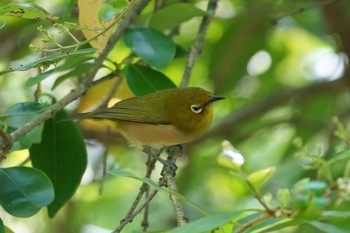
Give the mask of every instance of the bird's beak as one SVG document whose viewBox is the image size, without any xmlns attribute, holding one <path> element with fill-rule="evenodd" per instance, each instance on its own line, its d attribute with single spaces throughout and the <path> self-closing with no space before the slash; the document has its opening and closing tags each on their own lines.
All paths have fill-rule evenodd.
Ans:
<svg viewBox="0 0 350 233">
<path fill-rule="evenodd" d="M 209 101 L 209 103 L 212 103 L 216 101 L 225 99 L 225 97 L 217 96 L 210 96 Z"/>
</svg>

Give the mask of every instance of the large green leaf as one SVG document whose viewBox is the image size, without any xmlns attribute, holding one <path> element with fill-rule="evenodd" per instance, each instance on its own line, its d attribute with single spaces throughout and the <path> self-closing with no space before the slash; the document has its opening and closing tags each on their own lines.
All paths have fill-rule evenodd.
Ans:
<svg viewBox="0 0 350 233">
<path fill-rule="evenodd" d="M 9 168 L 0 169 L 0 185 L 1 183 L 0 202 L 1 206 L 10 214 L 19 217 L 28 217 L 33 215 L 39 211 L 41 207 L 46 206 L 54 200 L 54 192 L 53 187 L 48 177 L 42 172 L 34 168 L 24 167 L 13 167 Z"/>
<path fill-rule="evenodd" d="M 176 46 L 170 37 L 166 36 L 161 32 L 153 29 L 140 27 L 134 27 L 127 30 L 124 36 L 124 40 L 127 46 L 131 48 L 133 52 L 139 56 L 145 61 L 151 65 L 159 69 L 163 68 L 165 66 L 174 58 L 176 50 Z"/>
<path fill-rule="evenodd" d="M 178 4 L 173 4 L 155 12 L 152 17 L 150 21 L 150 26 L 156 29 L 160 30 L 164 30 L 173 28 L 177 26 L 182 23 L 187 21 L 194 17 L 201 16 L 205 16 L 206 12 L 190 4 L 186 3 L 176 3 Z"/>
<path fill-rule="evenodd" d="M 30 156 L 33 166 L 45 172 L 49 177 L 54 185 L 55 193 L 55 199 L 48 207 L 48 213 L 50 217 L 53 217 L 62 206 L 72 197 L 80 183 L 81 179 L 86 167 L 87 159 L 85 144 L 81 134 L 76 124 L 71 121 L 59 121 L 67 117 L 67 115 L 64 111 L 59 111 L 53 119 L 48 120 L 45 124 L 43 134 L 43 139 L 40 144 L 34 144 L 30 150 Z"/>
<path fill-rule="evenodd" d="M 170 88 L 176 88 L 176 85 L 166 76 L 162 73 L 158 71 L 151 68 L 139 65 L 129 65 L 126 69 L 126 79 L 129 86 L 135 95 L 142 95 L 150 93 L 159 90 Z"/>
</svg>

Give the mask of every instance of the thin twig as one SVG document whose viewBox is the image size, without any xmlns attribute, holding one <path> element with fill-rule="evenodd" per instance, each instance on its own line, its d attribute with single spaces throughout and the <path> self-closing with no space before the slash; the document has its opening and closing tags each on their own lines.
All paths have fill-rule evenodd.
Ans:
<svg viewBox="0 0 350 233">
<path fill-rule="evenodd" d="M 94 64 L 87 75 L 76 89 L 73 90 L 60 100 L 54 104 L 47 110 L 36 117 L 17 130 L 10 134 L 11 145 L 15 141 L 22 137 L 39 125 L 45 121 L 53 116 L 71 102 L 83 94 L 87 90 L 100 67 L 105 59 L 116 43 L 121 37 L 132 21 L 141 11 L 145 7 L 146 7 L 150 0 L 141 0 L 130 9 L 126 14 L 120 25 L 116 30 L 111 36 L 108 41 L 105 48 L 95 61 Z M 2 158 L 3 159 L 8 152 L 10 148 L 2 146 L 0 152 L 0 162 Z"/>
<path fill-rule="evenodd" d="M 181 87 L 186 87 L 188 86 L 192 71 L 195 64 L 197 58 L 201 52 L 202 46 L 206 35 L 207 29 L 211 21 L 214 16 L 218 1 L 219 0 L 209 0 L 207 10 L 207 14 L 203 19 L 200 26 L 196 39 L 190 50 L 189 57 L 187 61 L 185 69 L 180 86 Z"/>
<path fill-rule="evenodd" d="M 6 134 L 2 128 L 0 128 L 0 136 L 2 139 L 2 143 L 0 145 L 0 152 L 3 151 L 7 151 L 11 149 L 12 145 L 12 141 L 9 135 Z M 6 158 L 6 154 L 0 154 L 0 162 L 1 160 Z"/>
<path fill-rule="evenodd" d="M 178 192 L 174 173 L 173 168 L 166 165 L 164 165 L 162 172 L 162 176 L 160 181 L 160 185 L 163 185 L 167 187 L 171 190 L 175 192 Z M 171 194 L 170 197 L 175 213 L 177 221 L 177 225 L 180 226 L 185 224 L 188 222 L 188 218 L 185 216 L 181 202 L 179 198 L 175 195 Z M 167 149 L 168 156 L 167 160 L 170 164 L 171 163 L 175 164 L 178 157 L 180 157 L 183 153 L 183 149 L 182 145 L 178 145 L 176 146 L 172 146 Z"/>
<path fill-rule="evenodd" d="M 122 222 L 121 223 L 116 229 L 111 232 L 114 233 L 120 233 L 124 227 L 136 217 L 150 202 L 156 195 L 158 192 L 158 190 L 154 190 L 145 200 L 145 201 L 138 209 L 134 211 L 132 215 L 131 215 Z"/>
<path fill-rule="evenodd" d="M 133 203 L 128 212 L 126 216 L 122 221 L 123 221 L 133 215 L 134 212 L 142 197 L 148 190 L 149 189 L 149 185 L 145 183 L 143 183 L 140 188 L 140 190 Z M 150 178 L 152 173 L 154 169 L 155 164 L 157 160 L 156 158 L 149 154 L 148 153 L 147 170 L 145 176 L 146 178 Z"/>
<path fill-rule="evenodd" d="M 319 8 L 323 7 L 327 5 L 333 4 L 339 0 L 326 0 L 324 1 L 316 1 L 316 2 L 304 7 L 300 7 L 300 8 L 291 12 L 287 14 L 281 15 L 272 20 L 273 24 L 275 24 L 280 20 L 288 16 L 294 16 L 298 14 L 302 13 L 306 11 L 311 10 L 315 8 Z"/>
<path fill-rule="evenodd" d="M 240 233 L 244 232 L 244 231 L 260 222 L 271 217 L 274 217 L 270 215 L 272 214 L 266 213 L 265 214 L 253 219 L 242 225 L 233 233 Z"/>
<path fill-rule="evenodd" d="M 241 167 L 240 171 L 243 178 L 245 182 L 246 182 L 250 189 L 253 193 L 254 196 L 265 209 L 268 214 L 273 215 L 274 211 L 270 209 L 262 199 L 259 193 L 258 192 L 249 180 L 244 170 Z"/>
</svg>

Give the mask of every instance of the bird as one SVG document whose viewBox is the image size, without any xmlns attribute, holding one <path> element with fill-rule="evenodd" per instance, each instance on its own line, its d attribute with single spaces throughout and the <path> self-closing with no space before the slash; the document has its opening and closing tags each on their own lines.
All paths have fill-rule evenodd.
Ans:
<svg viewBox="0 0 350 233">
<path fill-rule="evenodd" d="M 73 116 L 73 119 L 83 119 L 85 118 L 109 120 L 113 122 L 117 130 L 132 144 L 140 148 L 144 147 L 161 148 L 173 145 L 185 144 L 196 139 L 205 133 L 209 128 L 211 124 L 213 116 L 213 103 L 224 98 L 220 96 L 216 96 L 204 89 L 197 87 L 188 87 L 184 88 L 173 88 L 156 91 L 145 95 L 128 98 L 118 102 L 113 107 L 100 109 L 87 113 L 83 113 Z"/>
</svg>

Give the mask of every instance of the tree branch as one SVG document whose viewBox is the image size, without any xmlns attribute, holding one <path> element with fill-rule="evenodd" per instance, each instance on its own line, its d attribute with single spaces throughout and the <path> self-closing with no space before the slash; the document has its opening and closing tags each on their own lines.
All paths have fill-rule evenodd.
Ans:
<svg viewBox="0 0 350 233">
<path fill-rule="evenodd" d="M 284 90 L 248 104 L 237 109 L 221 121 L 222 123 L 205 134 L 200 140 L 204 140 L 214 136 L 223 135 L 232 135 L 237 126 L 250 119 L 268 111 L 274 107 L 281 105 L 285 103 L 294 97 L 305 98 L 309 96 L 313 96 L 316 94 L 323 93 L 336 92 L 340 90 L 348 87 L 345 77 L 337 80 L 324 82 L 315 83 L 305 87 L 292 89 Z"/>
<path fill-rule="evenodd" d="M 84 93 L 89 87 L 97 72 L 101 66 L 103 62 L 116 43 L 121 37 L 124 32 L 128 27 L 131 23 L 134 18 L 139 14 L 144 7 L 146 7 L 150 0 L 141 0 L 132 8 L 126 13 L 124 18 L 121 22 L 119 26 L 109 39 L 105 48 L 95 61 L 94 64 L 85 78 L 77 88 L 73 90 L 60 100 L 56 103 L 51 106 L 48 110 L 39 115 L 35 118 L 26 124 L 9 135 L 12 147 L 13 142 L 17 140 L 45 121 L 53 116 L 71 102 L 76 99 Z M 0 160 L 7 154 L 9 150 L 6 146 L 2 146 L 0 153 Z"/>
<path fill-rule="evenodd" d="M 164 165 L 162 172 L 162 177 L 160 181 L 160 185 L 163 185 L 167 187 L 171 190 L 175 192 L 178 192 L 174 172 L 170 166 Z M 180 226 L 185 224 L 188 222 L 188 218 L 186 217 L 185 216 L 181 202 L 177 196 L 172 194 L 170 196 L 174 209 L 177 221 L 177 225 Z M 178 157 L 180 157 L 183 153 L 183 147 L 182 145 L 178 145 L 176 146 L 172 146 L 167 148 L 168 157 L 167 160 L 169 162 L 175 164 Z"/>
<path fill-rule="evenodd" d="M 189 57 L 187 61 L 185 69 L 180 86 L 181 87 L 187 87 L 189 83 L 193 68 L 195 64 L 197 57 L 200 55 L 203 43 L 206 35 L 207 29 L 211 21 L 214 16 L 218 1 L 219 0 L 210 0 L 208 3 L 207 11 L 207 15 L 204 17 L 202 21 L 195 41 L 190 50 Z"/>
<path fill-rule="evenodd" d="M 137 210 L 133 212 L 133 214 L 129 216 L 125 219 L 121 223 L 116 229 L 111 232 L 113 233 L 117 233 L 121 232 L 123 228 L 137 216 L 150 202 L 156 195 L 158 192 L 158 190 L 154 190 L 149 196 L 148 195 L 145 201 Z"/>
</svg>

